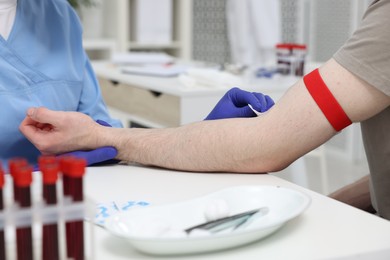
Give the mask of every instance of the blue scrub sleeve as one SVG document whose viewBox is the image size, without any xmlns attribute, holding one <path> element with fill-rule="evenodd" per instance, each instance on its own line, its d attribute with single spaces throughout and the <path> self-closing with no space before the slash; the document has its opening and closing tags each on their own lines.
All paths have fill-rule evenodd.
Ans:
<svg viewBox="0 0 390 260">
<path fill-rule="evenodd" d="M 105 103 L 101 94 L 100 87 L 90 62 L 87 57 L 86 60 L 83 83 L 84 85 L 81 95 L 79 104 L 78 111 L 86 114 L 90 116 L 95 120 L 103 120 L 109 124 L 114 127 L 123 127 L 122 123 L 118 120 L 111 118 L 108 111 Z"/>
</svg>

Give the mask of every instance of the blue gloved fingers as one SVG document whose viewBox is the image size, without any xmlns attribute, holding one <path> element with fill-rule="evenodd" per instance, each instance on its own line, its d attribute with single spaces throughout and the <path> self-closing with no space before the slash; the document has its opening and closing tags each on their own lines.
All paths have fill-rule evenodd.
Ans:
<svg viewBox="0 0 390 260">
<path fill-rule="evenodd" d="M 112 127 L 110 124 L 102 120 L 98 119 L 97 121 L 96 119 L 96 122 L 103 126 Z"/>
<path fill-rule="evenodd" d="M 265 97 L 267 101 L 267 105 L 266 110 L 269 110 L 275 103 L 274 101 L 270 96 L 266 95 Z"/>
<path fill-rule="evenodd" d="M 274 104 L 274 102 L 270 96 L 259 93 L 253 92 L 252 94 L 258 99 L 258 103 L 250 103 L 253 108 L 254 109 L 259 112 L 265 112 L 271 108 Z"/>
<path fill-rule="evenodd" d="M 269 97 L 260 93 L 252 93 L 235 87 L 227 91 L 224 95 L 205 119 L 206 120 L 211 120 L 227 118 L 244 117 L 255 117 L 256 115 L 248 105 L 249 103 L 256 111 L 263 112 L 267 111 L 273 104 L 273 100 Z"/>
<path fill-rule="evenodd" d="M 253 109 L 259 112 L 263 112 L 267 109 L 265 109 L 267 106 L 267 101 L 264 95 L 261 93 L 252 92 L 251 94 L 252 94 L 256 101 L 250 103 Z"/>
<path fill-rule="evenodd" d="M 236 117 L 245 117 L 247 118 L 252 117 L 256 117 L 257 115 L 247 104 L 245 107 L 237 108 L 238 110 L 237 112 L 239 116 Z"/>
<path fill-rule="evenodd" d="M 233 103 L 236 107 L 245 107 L 249 104 L 257 111 L 261 112 L 265 112 L 266 111 L 274 105 L 274 102 L 271 97 L 268 96 L 261 93 L 253 92 L 248 92 L 235 87 L 229 91 L 231 96 L 231 99 Z"/>
<path fill-rule="evenodd" d="M 233 103 L 235 107 L 244 107 L 248 105 L 249 104 L 258 102 L 256 97 L 251 93 L 247 91 L 242 90 L 236 87 L 228 91 L 228 93 L 230 96 L 230 98 Z M 264 102 L 265 104 L 265 99 Z"/>
<path fill-rule="evenodd" d="M 98 163 L 105 162 L 109 160 L 111 160 L 115 158 L 118 152 L 117 152 L 116 148 L 109 146 L 104 146 L 106 147 L 101 147 L 93 150 L 87 151 L 76 151 L 65 153 L 57 156 L 60 157 L 58 158 L 65 156 L 74 156 L 76 157 L 85 159 L 87 162 L 87 166 L 92 165 Z"/>
</svg>

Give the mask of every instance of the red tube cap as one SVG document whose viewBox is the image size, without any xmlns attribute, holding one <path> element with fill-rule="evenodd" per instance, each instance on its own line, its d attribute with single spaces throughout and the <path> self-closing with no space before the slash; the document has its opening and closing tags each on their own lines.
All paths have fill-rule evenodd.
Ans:
<svg viewBox="0 0 390 260">
<path fill-rule="evenodd" d="M 41 169 L 42 175 L 42 180 L 44 184 L 55 184 L 58 178 L 59 168 L 60 168 L 58 163 L 51 163 L 47 164 L 47 163 L 43 165 L 42 165 Z"/>
<path fill-rule="evenodd" d="M 80 158 L 76 158 L 69 162 L 68 169 L 68 175 L 71 177 L 78 178 L 83 176 L 85 172 L 85 167 L 86 169 L 87 161 L 84 159 Z"/>
<path fill-rule="evenodd" d="M 71 162 L 75 159 L 77 158 L 73 156 L 61 156 L 63 157 L 59 157 L 60 170 L 64 175 L 68 175 L 69 171 L 69 166 Z"/>
<path fill-rule="evenodd" d="M 0 163 L 0 188 L 3 188 L 5 182 L 4 173 L 4 172 L 1 162 Z"/>
<path fill-rule="evenodd" d="M 292 49 L 293 45 L 290 43 L 279 43 L 274 46 L 278 49 L 290 49 L 288 50 Z"/>
<path fill-rule="evenodd" d="M 11 158 L 8 162 L 9 171 L 12 177 L 14 177 L 14 175 L 17 169 L 21 167 L 27 166 L 28 165 L 28 161 L 24 158 L 18 157 L 14 157 L 16 158 Z"/>
<path fill-rule="evenodd" d="M 68 170 L 70 171 L 68 173 L 70 177 L 79 178 L 83 176 L 84 176 L 85 170 L 86 165 L 87 167 L 87 161 L 84 159 L 80 158 L 76 158 L 69 162 Z"/>
<path fill-rule="evenodd" d="M 304 44 L 294 44 L 293 47 L 293 49 L 297 49 L 306 50 L 307 48 L 308 47 Z"/>
<path fill-rule="evenodd" d="M 33 168 L 31 165 L 27 165 L 25 166 L 18 167 L 15 169 L 14 176 L 14 181 L 16 186 L 21 187 L 27 187 L 31 185 L 32 181 L 32 174 Z"/>
<path fill-rule="evenodd" d="M 48 155 L 43 155 L 38 158 L 38 163 L 40 170 L 44 165 L 49 164 L 57 163 L 58 161 L 57 157 L 56 156 Z"/>
</svg>

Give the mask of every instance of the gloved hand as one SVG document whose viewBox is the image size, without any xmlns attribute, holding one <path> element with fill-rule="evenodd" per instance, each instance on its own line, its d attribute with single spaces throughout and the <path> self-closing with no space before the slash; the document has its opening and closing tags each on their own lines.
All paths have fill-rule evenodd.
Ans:
<svg viewBox="0 0 390 260">
<path fill-rule="evenodd" d="M 274 102 L 269 96 L 254 92 L 248 92 L 240 89 L 235 87 L 226 92 L 225 94 L 209 114 L 204 120 L 211 120 L 227 118 L 244 117 L 255 117 L 256 115 L 248 105 L 249 103 L 253 108 L 253 109 L 259 112 L 264 112 L 271 108 L 274 104 Z"/>
<path fill-rule="evenodd" d="M 58 157 L 69 156 L 74 156 L 79 158 L 83 158 L 87 161 L 87 165 L 102 164 L 116 163 L 119 161 L 114 159 L 116 157 L 117 153 L 117 152 L 116 148 L 109 146 L 105 146 L 107 147 L 101 147 L 93 150 L 85 151 L 74 151 L 62 154 L 57 156 Z M 102 120 L 97 120 L 96 122 L 104 126 L 111 127 L 111 125 L 106 122 Z"/>
</svg>

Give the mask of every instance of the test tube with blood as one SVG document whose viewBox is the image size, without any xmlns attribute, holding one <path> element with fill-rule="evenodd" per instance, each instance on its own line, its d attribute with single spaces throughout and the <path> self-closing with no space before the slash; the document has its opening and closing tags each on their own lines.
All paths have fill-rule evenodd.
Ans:
<svg viewBox="0 0 390 260">
<path fill-rule="evenodd" d="M 72 160 L 76 159 L 72 156 L 66 156 L 59 158 L 59 160 L 60 170 L 62 174 L 63 194 L 64 197 L 70 197 L 69 188 L 69 179 L 68 172 L 69 164 Z M 73 250 L 73 244 L 70 229 L 69 223 L 67 221 L 65 230 L 66 234 L 66 253 L 68 258 L 70 258 L 72 254 Z"/>
<path fill-rule="evenodd" d="M 64 195 L 70 196 L 73 202 L 83 202 L 83 176 L 85 172 L 86 162 L 84 159 L 76 158 L 67 158 L 61 160 L 61 171 L 63 172 L 64 188 Z M 80 260 L 84 259 L 84 239 L 83 220 L 77 220 L 75 221 L 70 221 L 66 223 L 67 256 L 76 260 Z"/>
<path fill-rule="evenodd" d="M 2 227 L 0 227 L 0 259 L 6 259 L 6 254 L 5 239 L 4 234 L 5 226 L 4 220 L 3 219 Z M 5 181 L 4 175 L 4 171 L 0 162 L 0 212 L 4 210 L 3 190 L 3 189 Z"/>
<path fill-rule="evenodd" d="M 73 156 L 65 156 L 60 158 L 59 159 L 60 170 L 62 173 L 63 191 L 63 195 L 66 196 L 70 196 L 69 189 L 69 184 L 68 186 L 69 178 L 68 173 L 69 163 L 75 159 L 75 157 Z"/>
<path fill-rule="evenodd" d="M 39 167 L 42 174 L 43 199 L 47 205 L 53 205 L 57 204 L 57 194 L 56 184 L 58 177 L 59 165 L 55 157 L 40 157 L 39 160 Z M 59 259 L 58 231 L 58 227 L 57 223 L 53 223 L 49 224 L 44 224 L 43 226 L 42 257 L 43 260 L 54 260 Z"/>
<path fill-rule="evenodd" d="M 15 201 L 18 202 L 21 208 L 27 208 L 31 206 L 31 197 L 30 186 L 32 182 L 32 175 L 33 167 L 29 165 L 22 166 L 20 165 L 15 167 L 13 170 L 14 185 L 16 190 L 15 193 Z M 28 226 L 17 227 L 16 231 L 17 253 L 17 260 L 32 260 L 33 258 L 32 233 L 31 224 Z"/>
<path fill-rule="evenodd" d="M 15 180 L 14 178 L 15 172 L 18 168 L 29 165 L 28 164 L 28 161 L 24 158 L 18 157 L 14 157 L 16 158 L 13 158 L 8 161 L 8 165 L 9 171 L 11 175 L 13 178 L 13 195 L 15 200 L 17 196 L 16 192 L 18 191 L 18 190 L 15 185 Z"/>
</svg>

